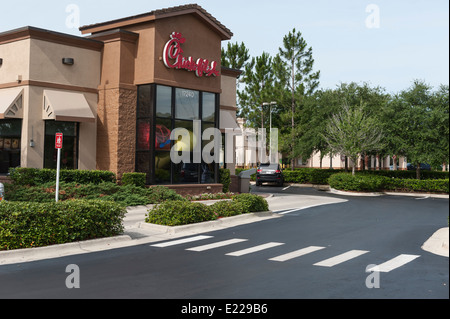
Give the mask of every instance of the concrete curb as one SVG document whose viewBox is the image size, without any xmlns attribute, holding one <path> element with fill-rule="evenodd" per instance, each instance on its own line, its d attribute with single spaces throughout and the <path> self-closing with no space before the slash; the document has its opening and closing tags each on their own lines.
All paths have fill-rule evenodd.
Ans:
<svg viewBox="0 0 450 319">
<path fill-rule="evenodd" d="M 439 230 L 434 233 L 424 244 L 421 248 L 426 251 L 442 256 L 449 257 L 449 227 L 447 227 Z"/>
<path fill-rule="evenodd" d="M 206 232 L 225 228 L 237 226 L 255 222 L 262 220 L 281 217 L 282 216 L 271 211 L 254 213 L 222 218 L 217 220 L 187 225 L 175 226 L 166 226 L 146 223 L 144 222 L 139 223 L 139 228 L 153 231 L 158 233 L 165 234 L 171 234 L 169 235 L 184 233 L 195 233 Z"/>
<path fill-rule="evenodd" d="M 449 195 L 442 194 L 424 193 L 413 193 L 391 192 L 362 192 L 342 191 L 331 188 L 328 192 L 332 194 L 352 196 L 370 197 L 374 197 L 386 195 L 391 196 L 408 196 L 413 197 L 434 198 L 449 199 Z"/>
<path fill-rule="evenodd" d="M 122 235 L 118 236 L 77 242 L 42 247 L 21 249 L 0 252 L 0 265 L 46 259 L 55 258 L 85 253 L 110 249 L 122 245 L 126 242 L 130 242 L 132 240 L 130 236 L 126 235 Z"/>
</svg>

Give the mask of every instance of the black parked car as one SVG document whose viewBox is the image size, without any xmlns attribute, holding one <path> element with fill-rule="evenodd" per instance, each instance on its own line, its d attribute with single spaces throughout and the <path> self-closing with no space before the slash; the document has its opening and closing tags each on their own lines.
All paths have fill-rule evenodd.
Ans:
<svg viewBox="0 0 450 319">
<path fill-rule="evenodd" d="M 431 170 L 431 165 L 429 164 L 421 163 L 420 165 L 420 169 L 423 170 Z M 407 170 L 416 170 L 416 166 L 413 164 L 412 163 L 408 163 L 407 166 Z"/>
<path fill-rule="evenodd" d="M 261 165 L 257 168 L 256 179 L 256 185 L 258 186 L 262 185 L 262 183 L 266 182 L 277 183 L 278 186 L 283 186 L 284 180 L 281 167 L 279 164 L 272 164 L 266 163 L 268 164 L 259 164 Z"/>
</svg>

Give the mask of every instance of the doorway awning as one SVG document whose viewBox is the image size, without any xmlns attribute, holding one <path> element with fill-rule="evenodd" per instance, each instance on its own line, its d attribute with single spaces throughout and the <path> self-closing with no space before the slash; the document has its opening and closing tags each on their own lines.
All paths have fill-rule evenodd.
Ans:
<svg viewBox="0 0 450 319">
<path fill-rule="evenodd" d="M 43 119 L 46 120 L 52 119 L 57 121 L 78 122 L 95 122 L 95 117 L 84 94 L 71 92 L 48 90 L 44 90 L 44 100 Z"/>
<path fill-rule="evenodd" d="M 220 110 L 220 128 L 221 130 L 230 129 L 239 129 L 239 125 L 237 123 L 235 118 L 231 113 L 231 111 L 224 110 Z"/>
<path fill-rule="evenodd" d="M 23 88 L 14 88 L 12 89 L 8 89 L 0 90 L 0 119 L 23 119 Z"/>
</svg>

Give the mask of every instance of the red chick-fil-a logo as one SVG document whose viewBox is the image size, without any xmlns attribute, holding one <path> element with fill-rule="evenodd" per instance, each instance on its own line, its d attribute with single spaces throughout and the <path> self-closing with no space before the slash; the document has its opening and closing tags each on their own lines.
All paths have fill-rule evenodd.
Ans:
<svg viewBox="0 0 450 319">
<path fill-rule="evenodd" d="M 217 62 L 213 61 L 209 65 L 209 60 L 200 58 L 194 62 L 192 57 L 187 58 L 183 56 L 183 49 L 181 48 L 181 44 L 185 43 L 186 39 L 182 37 L 182 33 L 174 32 L 170 36 L 171 40 L 167 42 L 164 48 L 163 55 L 163 62 L 167 68 L 182 69 L 193 72 L 195 71 L 196 77 L 201 77 L 204 75 L 208 77 L 213 76 L 218 76 L 219 72 L 217 69 Z M 172 63 L 171 60 L 175 60 Z"/>
</svg>

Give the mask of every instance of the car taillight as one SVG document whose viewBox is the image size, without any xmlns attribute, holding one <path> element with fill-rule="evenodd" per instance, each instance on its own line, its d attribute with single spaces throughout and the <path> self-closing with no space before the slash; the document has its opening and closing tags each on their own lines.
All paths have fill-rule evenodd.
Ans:
<svg viewBox="0 0 450 319">
<path fill-rule="evenodd" d="M 259 169 L 258 168 L 257 173 L 261 173 L 262 171 L 263 170 Z"/>
<path fill-rule="evenodd" d="M 276 173 L 281 173 L 281 170 L 276 170 Z"/>
</svg>

